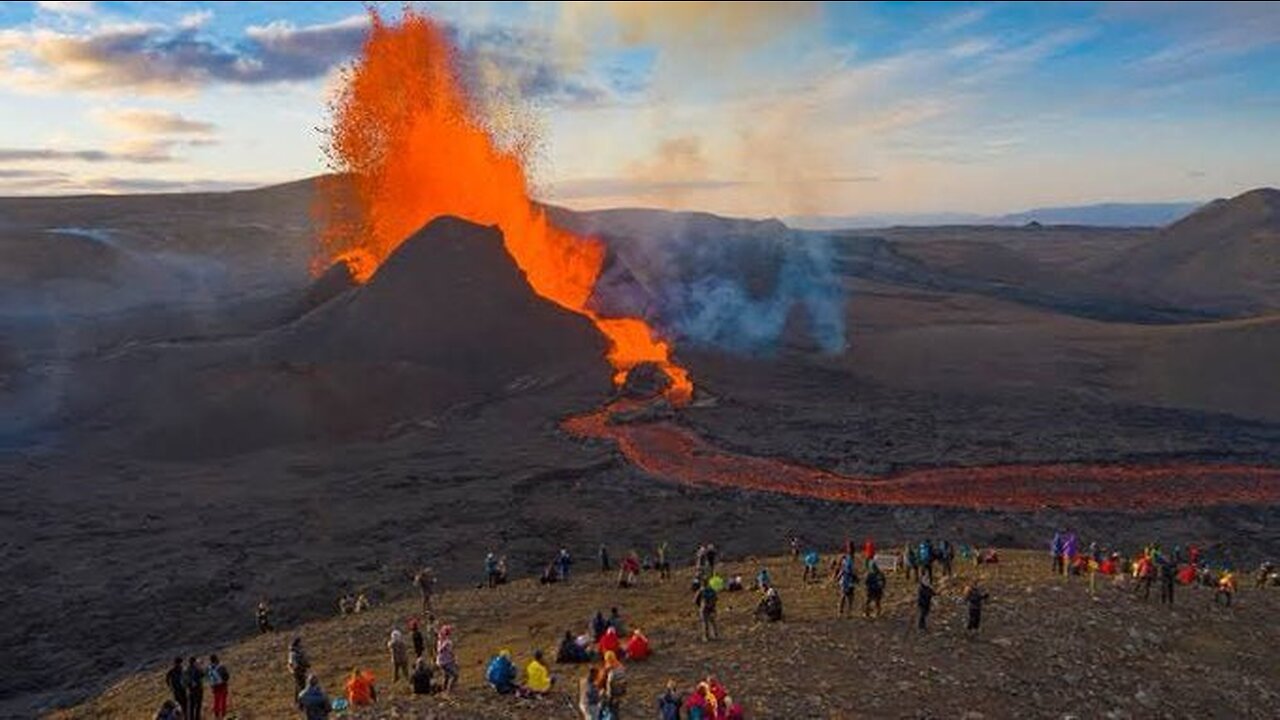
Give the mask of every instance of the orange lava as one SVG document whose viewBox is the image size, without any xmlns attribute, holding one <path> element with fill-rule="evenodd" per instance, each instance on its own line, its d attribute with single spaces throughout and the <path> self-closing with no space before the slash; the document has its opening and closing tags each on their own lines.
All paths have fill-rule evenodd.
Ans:
<svg viewBox="0 0 1280 720">
<path fill-rule="evenodd" d="M 632 367 L 645 361 L 657 364 L 674 380 L 667 396 L 679 404 L 691 398 L 693 386 L 686 370 L 671 361 L 671 348 L 640 318 L 603 318 L 587 306 L 606 255 L 604 245 L 595 238 L 579 236 L 553 226 L 529 196 L 524 164 L 518 150 L 502 148 L 461 81 L 453 58 L 455 50 L 438 24 L 410 8 L 397 23 L 389 23 L 373 11 L 371 31 L 333 106 L 329 161 L 353 185 L 340 191 L 331 188 L 323 208 L 322 254 L 327 263 L 345 261 L 357 280 L 364 283 L 404 240 L 436 216 L 452 215 L 502 229 L 506 250 L 537 294 L 568 310 L 588 317 L 609 341 L 608 359 L 615 369 L 614 381 L 621 384 Z"/>
<path fill-rule="evenodd" d="M 1052 507 L 1076 510 L 1129 511 L 1169 510 L 1218 505 L 1280 505 L 1280 468 L 1232 465 L 1176 464 L 1142 466 L 1071 464 L 1047 465 L 1014 465 L 914 470 L 883 478 L 848 476 L 771 459 L 743 455 L 717 448 L 689 429 L 670 422 L 611 424 L 607 421 L 615 407 L 568 419 L 563 426 L 576 436 L 612 439 L 629 462 L 650 475 L 689 485 L 736 488 L 868 505 L 927 506 L 1026 511 Z"/>
</svg>

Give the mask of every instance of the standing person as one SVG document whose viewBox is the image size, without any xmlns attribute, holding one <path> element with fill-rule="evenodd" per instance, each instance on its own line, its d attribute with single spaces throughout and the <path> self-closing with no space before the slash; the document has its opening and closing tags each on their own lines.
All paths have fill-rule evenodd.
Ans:
<svg viewBox="0 0 1280 720">
<path fill-rule="evenodd" d="M 674 680 L 669 679 L 666 684 L 665 691 L 657 698 L 657 706 L 659 713 L 659 720 L 680 720 L 680 710 L 684 700 L 676 689 L 676 684 Z"/>
<path fill-rule="evenodd" d="M 1176 574 L 1176 566 L 1173 560 L 1167 557 L 1161 557 L 1159 563 L 1159 574 L 1161 583 L 1160 596 L 1160 600 L 1161 604 L 1167 604 L 1171 606 L 1174 601 L 1174 593 Z"/>
<path fill-rule="evenodd" d="M 583 720 L 599 720 L 601 709 L 601 698 L 599 689 L 598 670 L 594 667 L 590 667 L 580 681 L 579 686 L 578 707 Z"/>
<path fill-rule="evenodd" d="M 790 552 L 793 562 L 800 560 L 801 548 L 801 542 L 799 536 L 793 535 L 790 540 Z"/>
<path fill-rule="evenodd" d="M 936 559 L 933 546 L 931 540 L 927 539 L 920 543 L 918 551 L 918 560 L 921 576 L 927 576 L 928 582 L 932 583 L 934 579 L 933 570 L 933 564 Z"/>
<path fill-rule="evenodd" d="M 952 574 L 953 563 L 955 554 L 955 550 L 950 541 L 944 539 L 941 543 L 939 554 L 939 559 L 941 563 L 944 577 L 950 577 Z"/>
<path fill-rule="evenodd" d="M 1061 533 L 1055 531 L 1051 541 L 1052 571 L 1055 575 L 1062 574 L 1064 569 L 1064 550 L 1065 542 Z"/>
<path fill-rule="evenodd" d="M 270 618 L 271 609 L 266 598 L 262 598 L 258 604 L 256 610 L 256 620 L 258 629 L 260 634 L 265 634 L 273 631 L 273 627 Z"/>
<path fill-rule="evenodd" d="M 410 674 L 408 660 L 408 648 L 399 629 L 393 629 L 390 633 L 390 637 L 387 644 L 393 666 L 393 683 L 398 681 L 402 674 L 408 681 Z"/>
<path fill-rule="evenodd" d="M 1236 585 L 1234 573 L 1229 569 L 1225 569 L 1216 584 L 1214 598 L 1215 605 L 1220 601 L 1224 601 L 1227 607 L 1231 606 L 1233 597 L 1236 589 Z"/>
<path fill-rule="evenodd" d="M 1136 564 L 1134 572 L 1138 580 L 1138 585 L 1135 586 L 1134 592 L 1135 596 L 1140 590 L 1144 602 L 1149 600 L 1150 590 L 1155 578 L 1156 571 L 1150 556 L 1144 552 Z"/>
<path fill-rule="evenodd" d="M 318 678 L 312 673 L 305 680 L 305 689 L 298 694 L 296 699 L 297 705 L 302 711 L 305 720 L 326 720 L 329 716 L 331 708 L 330 699 L 321 687 Z"/>
<path fill-rule="evenodd" d="M 866 579 L 866 599 L 864 605 L 864 616 L 868 618 L 872 617 L 872 606 L 874 605 L 876 618 L 880 616 L 882 611 L 881 607 L 885 586 L 885 575 L 874 561 L 870 565 Z"/>
<path fill-rule="evenodd" d="M 657 546 L 655 555 L 656 559 L 656 568 L 659 573 L 659 579 L 664 581 L 670 579 L 670 564 L 668 560 L 668 543 L 664 541 Z"/>
<path fill-rule="evenodd" d="M 228 710 L 228 698 L 230 674 L 225 666 L 221 664 L 217 655 L 213 654 L 209 656 L 208 679 L 212 694 L 212 712 L 214 720 L 222 720 L 226 717 Z"/>
<path fill-rule="evenodd" d="M 188 706 L 185 713 L 186 720 L 200 720 L 203 707 L 203 688 L 206 672 L 196 657 L 192 656 L 188 660 L 185 678 L 187 689 Z"/>
<path fill-rule="evenodd" d="M 496 555 L 492 552 L 487 552 L 484 562 L 484 566 L 487 588 L 494 588 L 498 586 L 499 572 L 499 567 Z"/>
<path fill-rule="evenodd" d="M 425 650 L 425 640 L 420 628 L 417 618 L 410 620 L 409 626 L 413 648 L 415 653 L 415 657 L 419 659 L 423 657 Z"/>
<path fill-rule="evenodd" d="M 803 582 L 808 583 L 818 580 L 818 569 L 820 562 L 820 556 L 816 549 L 809 549 L 805 554 L 803 559 L 804 565 L 803 578 Z"/>
<path fill-rule="evenodd" d="M 175 703 L 185 713 L 189 706 L 185 674 L 181 657 L 175 657 L 173 664 L 165 675 L 165 680 Z"/>
<path fill-rule="evenodd" d="M 917 581 L 920 579 L 919 572 L 919 564 L 915 547 L 908 543 L 904 547 L 903 556 L 906 567 L 908 579 Z"/>
<path fill-rule="evenodd" d="M 562 547 L 559 552 L 555 561 L 555 567 L 558 578 L 561 582 L 568 581 L 570 570 L 573 560 L 567 548 Z"/>
<path fill-rule="evenodd" d="M 858 579 L 854 566 L 853 555 L 847 554 L 842 557 L 837 574 L 837 581 L 840 592 L 838 611 L 839 617 L 845 617 L 854 606 L 855 592 Z"/>
<path fill-rule="evenodd" d="M 917 609 L 918 629 L 921 631 L 927 631 L 927 618 L 930 612 L 932 602 L 935 592 L 928 578 L 921 578 L 918 585 L 917 600 Z"/>
<path fill-rule="evenodd" d="M 605 574 L 609 572 L 611 568 L 610 558 L 607 546 L 601 543 L 598 553 L 598 557 L 601 573 Z"/>
<path fill-rule="evenodd" d="M 706 560 L 709 572 L 713 575 L 715 572 L 715 567 L 717 562 L 718 552 L 714 543 L 708 543 L 706 547 Z"/>
<path fill-rule="evenodd" d="M 975 583 L 965 588 L 964 598 L 968 608 L 968 618 L 966 629 L 970 634 L 976 634 L 980 628 L 983 603 L 989 599 L 989 594 L 984 591 Z"/>
<path fill-rule="evenodd" d="M 287 664 L 295 683 L 294 695 L 301 693 L 306 687 L 306 683 L 310 668 L 309 660 L 302 646 L 302 641 L 300 637 L 294 637 L 290 646 Z"/>
<path fill-rule="evenodd" d="M 423 613 L 430 613 L 434 612 L 432 600 L 435 580 L 431 568 L 427 567 L 422 569 L 415 574 L 413 579 L 413 583 L 419 590 L 421 597 L 421 605 Z"/>
<path fill-rule="evenodd" d="M 452 625 L 444 624 L 439 628 L 436 649 L 436 663 L 442 673 L 442 690 L 446 692 L 456 686 L 458 678 L 458 667 L 452 635 L 453 629 Z"/>
<path fill-rule="evenodd" d="M 716 607 L 718 598 L 716 590 L 708 582 L 700 588 L 695 596 L 695 603 L 699 610 L 703 641 L 707 642 L 713 639 L 718 639 L 718 630 L 716 622 Z"/>
</svg>

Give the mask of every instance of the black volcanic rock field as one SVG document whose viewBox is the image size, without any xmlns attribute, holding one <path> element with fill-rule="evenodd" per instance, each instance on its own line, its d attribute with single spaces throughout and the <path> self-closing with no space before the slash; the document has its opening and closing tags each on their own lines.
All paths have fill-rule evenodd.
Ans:
<svg viewBox="0 0 1280 720">
<path fill-rule="evenodd" d="M 0 200 L 0 501 L 2 570 L 14 583 L 0 644 L 23 650 L 0 661 L 0 716 L 21 716 L 82 697 L 118 675 L 249 634 L 256 600 L 269 595 L 284 625 L 330 613 L 339 593 L 364 588 L 378 598 L 407 592 L 406 571 L 428 558 L 449 585 L 471 582 L 487 549 L 501 550 L 517 574 L 535 573 L 558 546 L 648 545 L 659 532 L 681 553 L 710 538 L 732 555 L 776 552 L 791 531 L 833 544 L 849 533 L 901 537 L 929 534 L 1036 548 L 1061 525 L 1123 543 L 1196 541 L 1249 562 L 1280 550 L 1280 514 L 1274 506 L 1216 507 L 1141 514 L 863 507 L 761 493 L 683 487 L 636 471 L 609 443 L 575 438 L 560 427 L 566 417 L 598 408 L 613 396 L 603 340 L 588 321 L 535 296 L 505 253 L 498 230 L 444 217 L 421 229 L 362 287 L 337 270 L 310 277 L 310 182 L 253 191 L 202 195 Z M 800 233 L 778 223 L 639 210 L 552 214 L 566 228 L 599 234 L 612 250 L 594 302 L 687 333 L 675 343 L 700 392 L 676 420 L 724 448 L 848 473 L 880 475 L 907 468 L 1069 462 L 1280 464 L 1280 277 L 1275 190 L 1260 190 L 1206 207 L 1166 229 L 947 227 Z M 760 320 L 724 333 L 697 303 L 730 289 Z M 772 297 L 839 309 L 844 344 L 834 349 L 832 317 L 771 303 Z M 761 333 L 753 342 L 727 347 L 740 328 Z M 789 265 L 798 246 L 815 249 Z"/>
</svg>

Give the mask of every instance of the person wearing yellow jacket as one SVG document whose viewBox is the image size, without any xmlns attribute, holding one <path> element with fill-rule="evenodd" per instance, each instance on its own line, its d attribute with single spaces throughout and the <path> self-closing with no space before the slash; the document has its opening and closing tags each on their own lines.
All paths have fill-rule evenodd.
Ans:
<svg viewBox="0 0 1280 720">
<path fill-rule="evenodd" d="M 535 652 L 534 657 L 526 666 L 526 682 L 525 686 L 528 691 L 535 694 L 544 694 L 550 691 L 552 684 L 552 680 L 549 670 L 543 661 L 543 653 L 539 650 Z"/>
</svg>

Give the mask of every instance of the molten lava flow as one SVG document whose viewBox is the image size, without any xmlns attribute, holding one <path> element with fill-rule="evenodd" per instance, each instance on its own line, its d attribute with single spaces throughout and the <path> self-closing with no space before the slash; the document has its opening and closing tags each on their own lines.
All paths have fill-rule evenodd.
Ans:
<svg viewBox="0 0 1280 720">
<path fill-rule="evenodd" d="M 506 249 L 538 295 L 590 319 L 609 341 L 608 359 L 615 369 L 614 383 L 621 383 L 633 366 L 646 361 L 659 365 L 673 381 L 667 396 L 679 404 L 690 399 L 693 387 L 686 371 L 671 361 L 670 347 L 640 318 L 603 318 L 587 306 L 606 256 L 600 241 L 571 233 L 550 225 L 543 210 L 530 201 L 522 159 L 517 150 L 501 149 L 460 81 L 453 58 L 454 49 L 438 25 L 408 8 L 399 24 L 389 24 L 373 12 L 371 32 L 334 105 L 329 152 L 329 161 L 351 187 L 328 186 L 322 241 L 325 260 L 346 262 L 356 280 L 365 282 L 404 240 L 430 220 L 441 215 L 454 215 L 482 224 L 497 225 L 503 232 Z"/>
<path fill-rule="evenodd" d="M 869 505 L 915 505 L 980 509 L 1033 510 L 1048 507 L 1082 510 L 1137 511 L 1235 504 L 1275 505 L 1280 502 L 1280 469 L 1231 465 L 1193 465 L 1131 466 L 1074 464 L 1052 465 L 1018 465 L 914 470 L 886 478 L 847 476 L 766 458 L 748 456 L 716 448 L 689 429 L 669 422 L 624 424 L 608 422 L 612 412 L 625 406 L 617 406 L 567 420 L 564 428 L 579 436 L 612 439 L 629 462 L 649 474 L 684 484 L 745 489 Z"/>
</svg>

